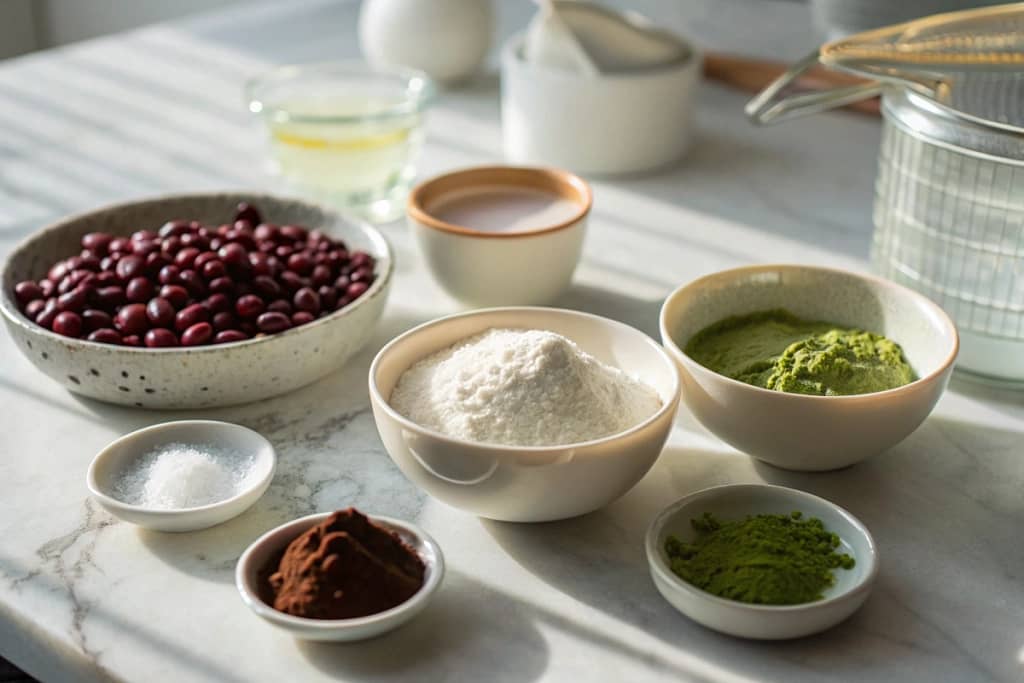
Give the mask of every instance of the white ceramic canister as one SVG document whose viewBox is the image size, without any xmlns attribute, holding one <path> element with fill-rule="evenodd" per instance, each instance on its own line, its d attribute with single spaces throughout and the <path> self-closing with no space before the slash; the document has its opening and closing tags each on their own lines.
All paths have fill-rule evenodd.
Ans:
<svg viewBox="0 0 1024 683">
<path fill-rule="evenodd" d="M 401 66 L 419 69 L 441 83 L 451 84 L 467 78 L 478 70 L 489 49 L 494 29 L 494 12 L 491 0 L 364 0 L 359 18 L 359 38 L 363 56 L 373 65 L 393 67 Z"/>
<path fill-rule="evenodd" d="M 515 163 L 559 166 L 580 173 L 603 175 L 629 174 L 653 170 L 670 165 L 680 159 L 688 149 L 693 115 L 694 92 L 700 75 L 700 56 L 691 46 L 686 59 L 650 68 L 587 76 L 553 67 L 528 62 L 524 57 L 524 37 L 521 33 L 510 39 L 502 51 L 502 122 L 506 158 Z"/>
</svg>

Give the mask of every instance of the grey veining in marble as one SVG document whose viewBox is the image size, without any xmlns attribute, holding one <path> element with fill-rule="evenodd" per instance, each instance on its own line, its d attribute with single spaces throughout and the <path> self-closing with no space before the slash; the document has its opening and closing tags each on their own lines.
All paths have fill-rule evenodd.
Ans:
<svg viewBox="0 0 1024 683">
<path fill-rule="evenodd" d="M 1018 681 L 1024 678 L 1023 397 L 955 381 L 926 425 L 890 452 L 846 471 L 795 475 L 763 466 L 721 444 L 682 412 L 663 456 L 640 485 L 606 509 L 579 519 L 536 526 L 484 522 L 426 498 L 399 473 L 381 447 L 367 403 L 366 372 L 374 351 L 397 333 L 456 308 L 430 280 L 401 224 L 384 227 L 396 250 L 395 290 L 370 345 L 343 370 L 292 394 L 255 404 L 213 411 L 157 414 L 75 398 L 37 372 L 0 334 L 0 653 L 45 681 L 680 681 Z M 324 0 L 255 6 L 93 41 L 0 64 L 0 255 L 33 229 L 63 214 L 133 197 L 183 190 L 278 189 L 275 180 L 263 174 L 260 142 L 242 107 L 241 83 L 273 62 L 355 56 L 355 4 Z M 751 262 L 790 261 L 866 268 L 878 123 L 867 118 L 833 113 L 770 129 L 754 129 L 741 116 L 744 95 L 705 83 L 700 96 L 698 142 L 686 162 L 660 175 L 595 183 L 595 207 L 582 266 L 561 304 L 613 317 L 656 336 L 659 301 L 673 286 L 713 270 Z M 869 525 L 879 544 L 882 568 L 876 591 L 859 614 L 825 635 L 784 643 L 748 643 L 706 631 L 673 611 L 654 590 L 643 558 L 642 531 L 658 509 L 687 493 L 713 483 L 767 481 L 799 487 L 840 503 Z M 301 644 L 252 616 L 235 593 L 232 572 L 237 556 L 257 535 L 293 517 L 347 505 L 415 520 L 438 538 L 451 570 L 434 603 L 411 624 L 381 639 L 349 646 Z M 83 477 L 93 453 L 122 433 L 169 418 L 199 416 L 235 421 L 258 430 L 273 442 L 280 455 L 278 475 L 265 497 L 247 513 L 221 526 L 188 535 L 157 534 L 116 522 L 88 499 Z M 688 29 L 704 46 L 793 59 L 816 42 L 806 10 L 796 3 L 767 0 L 644 0 L 643 8 L 664 12 L 663 22 Z M 501 159 L 496 83 L 486 74 L 459 91 L 445 93 L 431 116 L 421 174 Z M 524 23 L 531 4 L 499 0 L 502 36 Z"/>
</svg>

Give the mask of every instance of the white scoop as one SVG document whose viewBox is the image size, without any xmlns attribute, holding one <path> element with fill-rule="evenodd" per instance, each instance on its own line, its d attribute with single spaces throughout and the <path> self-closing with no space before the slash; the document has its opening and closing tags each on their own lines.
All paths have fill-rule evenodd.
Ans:
<svg viewBox="0 0 1024 683">
<path fill-rule="evenodd" d="M 686 59 L 691 55 L 688 46 L 672 34 L 656 28 L 637 14 L 617 12 L 599 5 L 568 0 L 538 0 L 539 10 L 527 28 L 524 46 L 524 57 L 527 62 L 573 72 L 586 76 L 596 76 L 600 74 L 647 69 Z"/>
</svg>

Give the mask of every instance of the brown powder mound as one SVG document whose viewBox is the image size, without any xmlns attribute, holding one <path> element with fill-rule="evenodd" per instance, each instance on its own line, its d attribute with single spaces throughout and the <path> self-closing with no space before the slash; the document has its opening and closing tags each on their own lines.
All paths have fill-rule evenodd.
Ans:
<svg viewBox="0 0 1024 683">
<path fill-rule="evenodd" d="M 335 513 L 294 540 L 285 551 L 275 572 L 268 579 L 274 594 L 273 605 L 276 610 L 297 616 L 322 619 L 338 619 L 359 617 L 377 613 L 398 605 L 412 597 L 423 584 L 425 568 L 417 554 L 394 533 L 373 523 L 364 515 L 352 508 Z"/>
</svg>

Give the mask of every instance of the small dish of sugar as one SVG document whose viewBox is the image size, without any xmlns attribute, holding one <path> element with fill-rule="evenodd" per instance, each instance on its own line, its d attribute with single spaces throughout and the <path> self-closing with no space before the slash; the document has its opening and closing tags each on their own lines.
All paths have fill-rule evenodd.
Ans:
<svg viewBox="0 0 1024 683">
<path fill-rule="evenodd" d="M 238 425 L 217 421 L 189 420 L 165 423 L 145 428 L 121 437 L 102 450 L 94 459 L 87 476 L 87 484 L 92 494 L 103 507 L 121 519 L 146 528 L 163 531 L 192 531 L 219 524 L 240 514 L 258 500 L 270 485 L 276 465 L 276 455 L 271 444 L 257 432 Z"/>
</svg>

